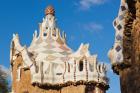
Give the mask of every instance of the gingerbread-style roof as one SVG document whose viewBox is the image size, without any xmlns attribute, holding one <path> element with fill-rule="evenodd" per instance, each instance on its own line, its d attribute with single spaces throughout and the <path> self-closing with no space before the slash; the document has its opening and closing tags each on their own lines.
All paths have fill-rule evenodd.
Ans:
<svg viewBox="0 0 140 93">
<path fill-rule="evenodd" d="M 99 64 L 97 60 L 97 55 L 91 55 L 89 49 L 89 44 L 81 44 L 80 48 L 76 51 L 75 52 L 70 48 L 69 47 L 66 42 L 66 34 L 64 33 L 61 35 L 60 29 L 56 25 L 54 13 L 55 13 L 53 6 L 49 6 L 46 10 L 46 15 L 41 24 L 40 22 L 40 27 L 39 36 L 36 31 L 33 36 L 32 44 L 28 47 L 22 47 L 20 44 L 19 40 L 18 35 L 14 35 L 12 42 L 13 45 L 11 49 L 11 60 L 13 63 L 16 58 L 18 53 L 20 53 L 22 57 L 24 65 L 23 64 L 22 68 L 29 68 L 31 73 L 31 83 L 34 84 L 39 83 L 39 85 L 45 86 L 49 84 L 49 85 L 56 86 L 63 85 L 67 85 L 68 82 L 72 82 L 72 84 L 79 84 L 79 82 L 82 81 L 80 84 L 85 84 L 89 83 L 94 82 L 97 84 L 99 84 L 107 86 L 108 84 L 108 80 L 106 76 L 106 66 L 103 64 Z M 21 77 L 20 73 L 18 73 Z M 20 77 L 19 76 L 19 79 L 20 81 Z M 86 83 L 82 83 L 82 82 L 84 82 Z M 12 51 L 17 51 L 15 52 Z"/>
</svg>

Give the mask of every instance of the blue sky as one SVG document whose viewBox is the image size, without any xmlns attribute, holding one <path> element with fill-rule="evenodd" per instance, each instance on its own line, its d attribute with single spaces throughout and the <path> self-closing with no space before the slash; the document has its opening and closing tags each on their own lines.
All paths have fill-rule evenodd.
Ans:
<svg viewBox="0 0 140 93">
<path fill-rule="evenodd" d="M 98 59 L 100 62 L 104 62 L 108 64 L 110 64 L 109 60 L 107 56 L 108 51 L 112 46 L 114 42 L 114 36 L 115 32 L 113 26 L 112 27 L 112 22 L 117 15 L 119 7 L 120 1 L 121 0 L 1 0 L 0 3 L 0 33 L 1 31 L 0 38 L 0 45 L 1 43 L 0 50 L 0 64 L 8 68 L 9 68 L 10 42 L 12 38 L 12 34 L 14 33 L 18 33 L 20 37 L 20 41 L 24 46 L 26 43 L 27 47 L 30 44 L 34 30 L 38 29 L 39 23 L 42 22 L 42 18 L 46 15 L 44 15 L 44 11 L 47 6 L 51 4 L 55 7 L 56 14 L 58 26 L 60 27 L 61 31 L 65 31 L 67 35 L 67 42 L 70 47 L 74 50 L 78 49 L 78 48 L 82 42 L 85 43 L 89 43 L 90 45 L 90 50 L 92 54 L 98 54 Z M 111 70 L 108 70 L 108 75 L 110 79 L 110 89 L 106 92 L 109 93 L 120 93 L 119 78 L 118 76 L 114 74 Z"/>
</svg>

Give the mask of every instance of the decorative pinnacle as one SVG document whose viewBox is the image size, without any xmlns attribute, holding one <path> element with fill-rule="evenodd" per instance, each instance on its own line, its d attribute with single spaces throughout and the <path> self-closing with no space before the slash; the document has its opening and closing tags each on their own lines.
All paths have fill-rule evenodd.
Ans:
<svg viewBox="0 0 140 93">
<path fill-rule="evenodd" d="M 45 12 L 46 15 L 51 14 L 51 15 L 55 15 L 55 11 L 53 7 L 54 6 L 49 5 L 46 9 Z"/>
</svg>

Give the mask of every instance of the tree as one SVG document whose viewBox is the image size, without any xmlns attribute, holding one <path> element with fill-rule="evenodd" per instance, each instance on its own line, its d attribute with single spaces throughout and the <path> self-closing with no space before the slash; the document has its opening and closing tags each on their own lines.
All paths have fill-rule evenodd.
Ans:
<svg viewBox="0 0 140 93">
<path fill-rule="evenodd" d="M 8 93 L 8 84 L 7 80 L 8 74 L 6 71 L 4 71 L 2 66 L 0 66 L 0 93 Z"/>
</svg>

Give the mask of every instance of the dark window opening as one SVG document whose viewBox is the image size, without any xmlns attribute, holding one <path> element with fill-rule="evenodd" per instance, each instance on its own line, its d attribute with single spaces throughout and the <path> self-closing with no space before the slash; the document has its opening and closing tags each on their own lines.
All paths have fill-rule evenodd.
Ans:
<svg viewBox="0 0 140 93">
<path fill-rule="evenodd" d="M 47 33 L 44 33 L 44 36 L 47 36 Z"/>
<path fill-rule="evenodd" d="M 70 72 L 70 64 L 68 62 L 68 72 Z"/>
<path fill-rule="evenodd" d="M 56 73 L 56 75 L 62 75 L 62 73 Z"/>
<path fill-rule="evenodd" d="M 79 61 L 79 71 L 83 71 L 83 61 L 81 61 L 83 60 Z"/>
</svg>

